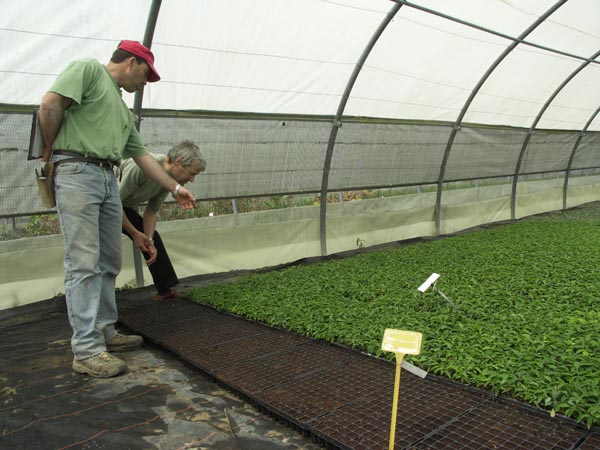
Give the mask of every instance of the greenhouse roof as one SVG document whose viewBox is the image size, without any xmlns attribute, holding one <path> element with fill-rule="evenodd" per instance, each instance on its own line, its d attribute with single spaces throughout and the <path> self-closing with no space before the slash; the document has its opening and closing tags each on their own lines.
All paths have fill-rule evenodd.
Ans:
<svg viewBox="0 0 600 450">
<path fill-rule="evenodd" d="M 585 129 L 600 130 L 597 112 L 600 102 L 599 64 L 600 34 L 600 2 L 593 0 L 485 0 L 419 0 L 416 4 L 399 0 L 267 0 L 245 1 L 188 0 L 68 1 L 4 1 L 0 18 L 0 39 L 5 50 L 0 57 L 0 103 L 7 105 L 37 105 L 57 74 L 72 60 L 90 56 L 106 63 L 121 39 L 140 40 L 151 45 L 162 80 L 144 88 L 143 109 L 194 110 L 247 113 L 318 115 L 332 116 L 339 112 L 350 116 L 576 130 Z M 133 105 L 133 94 L 125 99 Z"/>
</svg>

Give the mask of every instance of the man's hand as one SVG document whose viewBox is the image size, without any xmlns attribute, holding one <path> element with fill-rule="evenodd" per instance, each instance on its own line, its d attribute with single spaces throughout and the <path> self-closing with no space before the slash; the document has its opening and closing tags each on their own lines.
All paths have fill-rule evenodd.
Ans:
<svg viewBox="0 0 600 450">
<path fill-rule="evenodd" d="M 146 260 L 146 265 L 150 265 L 156 261 L 157 255 L 157 250 L 154 245 L 153 242 L 150 242 L 149 248 L 148 252 L 147 252 L 150 257 Z"/>
<path fill-rule="evenodd" d="M 178 205 L 179 204 L 182 209 L 187 210 L 192 209 L 197 207 L 195 199 L 192 193 L 188 190 L 183 187 L 182 186 L 179 190 L 175 199 Z"/>
<path fill-rule="evenodd" d="M 148 254 L 150 258 L 146 259 L 146 264 L 149 265 L 156 261 L 157 254 L 157 250 L 154 245 L 152 240 L 143 233 L 136 233 L 133 239 L 136 246 L 144 253 Z"/>
</svg>

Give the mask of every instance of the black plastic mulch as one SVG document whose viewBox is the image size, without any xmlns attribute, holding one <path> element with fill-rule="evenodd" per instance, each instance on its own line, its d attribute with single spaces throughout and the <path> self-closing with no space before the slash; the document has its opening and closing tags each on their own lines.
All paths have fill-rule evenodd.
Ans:
<svg viewBox="0 0 600 450">
<path fill-rule="evenodd" d="M 120 310 L 120 323 L 190 363 L 265 412 L 288 424 L 324 447 L 334 449 L 371 450 L 388 448 L 395 368 L 392 363 L 345 348 L 332 345 L 221 312 L 185 299 L 170 302 L 132 306 Z M 600 450 L 600 431 L 586 429 L 563 417 L 550 418 L 549 413 L 520 403 L 498 398 L 487 392 L 470 388 L 429 374 L 424 380 L 402 369 L 395 441 L 395 449 L 567 449 Z"/>
<path fill-rule="evenodd" d="M 71 329 L 68 322 L 64 298 L 57 299 L 0 311 L 0 437 L 0 450 L 64 450 L 68 449 L 145 450 L 209 449 L 214 450 L 316 450 L 318 446 L 305 437 L 266 417 L 237 396 L 224 390 L 215 380 L 161 349 L 147 344 L 137 351 L 120 354 L 130 367 L 125 373 L 115 378 L 100 379 L 79 375 L 71 369 L 73 355 L 70 347 Z M 120 292 L 119 305 L 141 302 L 150 303 L 154 290 Z"/>
</svg>

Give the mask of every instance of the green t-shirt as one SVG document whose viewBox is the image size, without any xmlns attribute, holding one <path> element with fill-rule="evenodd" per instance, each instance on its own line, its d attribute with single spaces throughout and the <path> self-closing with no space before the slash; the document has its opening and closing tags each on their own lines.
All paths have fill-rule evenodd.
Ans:
<svg viewBox="0 0 600 450">
<path fill-rule="evenodd" d="M 66 112 L 61 127 L 53 145 L 53 149 L 72 150 L 95 157 L 119 161 L 123 158 L 142 156 L 147 153 L 139 133 L 135 127 L 134 117 L 123 100 L 121 90 L 104 65 L 92 58 L 72 62 L 57 78 L 49 90 L 74 100 Z"/>
<path fill-rule="evenodd" d="M 131 158 L 123 161 L 121 168 L 121 178 L 119 182 L 120 195 L 123 206 L 127 207 L 136 208 L 141 204 L 147 202 L 149 207 L 155 212 L 158 213 L 169 192 L 157 184 L 144 173 L 142 169 Z M 151 154 L 161 165 L 167 156 L 163 154 L 159 155 L 155 154 Z"/>
</svg>

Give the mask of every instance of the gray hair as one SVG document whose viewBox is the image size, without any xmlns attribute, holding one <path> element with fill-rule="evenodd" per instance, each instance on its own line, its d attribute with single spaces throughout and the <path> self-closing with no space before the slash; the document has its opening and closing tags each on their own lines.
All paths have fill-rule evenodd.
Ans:
<svg viewBox="0 0 600 450">
<path fill-rule="evenodd" d="M 199 162 L 201 166 L 201 171 L 206 170 L 206 162 L 198 146 L 191 141 L 185 140 L 172 147 L 169 151 L 167 156 L 170 163 L 174 163 L 177 158 L 181 158 L 182 165 L 187 166 Z"/>
</svg>

